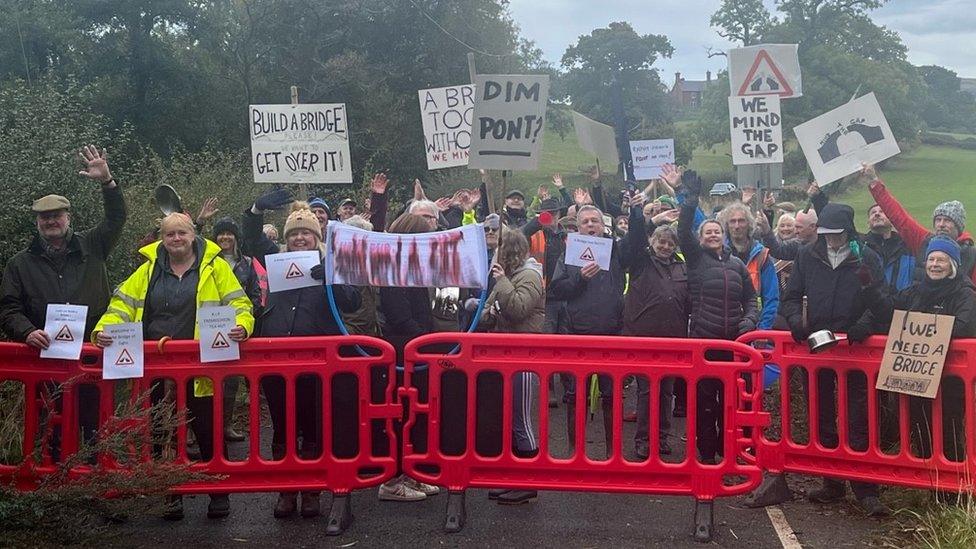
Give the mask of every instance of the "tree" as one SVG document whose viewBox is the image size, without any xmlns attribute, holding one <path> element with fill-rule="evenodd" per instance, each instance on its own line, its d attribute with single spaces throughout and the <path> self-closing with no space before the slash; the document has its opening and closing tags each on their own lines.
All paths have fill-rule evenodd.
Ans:
<svg viewBox="0 0 976 549">
<path fill-rule="evenodd" d="M 712 15 L 711 26 L 720 29 L 716 32 L 722 37 L 734 42 L 738 42 L 743 46 L 750 46 L 761 42 L 761 38 L 774 22 L 772 17 L 761 0 L 723 0 L 721 7 Z"/>
</svg>

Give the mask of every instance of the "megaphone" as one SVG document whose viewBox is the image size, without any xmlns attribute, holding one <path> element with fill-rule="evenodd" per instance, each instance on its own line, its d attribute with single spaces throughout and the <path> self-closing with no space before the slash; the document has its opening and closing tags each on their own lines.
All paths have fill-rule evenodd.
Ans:
<svg viewBox="0 0 976 549">
<path fill-rule="evenodd" d="M 173 187 L 167 184 L 161 184 L 154 189 L 154 201 L 157 207 L 161 210 L 164 215 L 168 215 L 175 212 L 182 212 L 181 199 Z"/>
</svg>

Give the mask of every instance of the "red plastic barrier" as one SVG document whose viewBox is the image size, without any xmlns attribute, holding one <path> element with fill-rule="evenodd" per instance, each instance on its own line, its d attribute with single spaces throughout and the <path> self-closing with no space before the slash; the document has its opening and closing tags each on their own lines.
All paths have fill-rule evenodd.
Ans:
<svg viewBox="0 0 976 549">
<path fill-rule="evenodd" d="M 397 392 L 409 400 L 409 420 L 404 430 L 427 420 L 429 441 L 425 452 L 417 452 L 411 439 L 404 434 L 403 470 L 411 476 L 425 482 L 447 486 L 451 492 L 446 530 L 460 531 L 465 518 L 463 489 L 473 487 L 689 495 L 697 498 L 696 537 L 707 540 L 711 534 L 711 499 L 745 493 L 759 484 L 762 473 L 749 449 L 756 448 L 756 428 L 749 435 L 743 427 L 759 427 L 769 420 L 760 410 L 761 384 L 756 381 L 749 392 L 744 378 L 761 380 L 762 360 L 759 353 L 750 347 L 731 341 L 520 334 L 441 333 L 424 336 L 411 341 L 406 348 L 404 386 Z M 576 379 L 575 454 L 566 459 L 554 458 L 549 452 L 550 410 L 544 405 L 538 409 L 539 454 L 531 458 L 516 457 L 512 451 L 512 406 L 503 406 L 501 455 L 480 456 L 475 449 L 476 407 L 477 379 L 482 372 L 500 372 L 503 377 L 503 402 L 512 403 L 513 375 L 518 372 L 533 372 L 541 381 L 539 403 L 548 402 L 548 379 L 555 373 L 572 373 Z M 683 377 L 688 383 L 686 458 L 679 463 L 663 462 L 658 455 L 658 385 L 664 377 Z M 625 460 L 621 448 L 622 389 L 624 377 L 633 374 L 646 376 L 650 384 L 649 412 L 651 429 L 649 459 L 642 462 Z M 586 377 L 596 373 L 609 375 L 613 383 L 613 449 L 609 460 L 597 461 L 585 456 L 584 413 L 586 406 Z M 721 436 L 724 459 L 714 466 L 696 460 L 696 384 L 703 379 L 721 380 L 724 400 L 724 431 Z M 464 414 L 466 437 L 463 451 L 444 452 L 441 435 L 444 414 Z M 466 410 L 444 410 L 445 394 L 442 383 L 446 373 L 461 371 L 466 375 Z M 425 366 L 429 373 L 429 398 L 423 402 L 413 380 Z M 725 362 L 706 360 L 706 351 L 729 351 L 736 360 Z M 450 352 L 459 343 L 456 355 Z"/>
<path fill-rule="evenodd" d="M 765 430 L 761 439 L 760 466 L 774 473 L 791 472 L 884 484 L 954 491 L 973 491 L 972 471 L 976 469 L 976 441 L 974 435 L 974 382 L 976 378 L 976 340 L 952 340 L 947 358 L 940 390 L 931 407 L 931 457 L 925 457 L 918 451 L 920 438 L 911 428 L 910 400 L 916 397 L 874 390 L 886 341 L 885 336 L 872 336 L 866 342 L 850 345 L 845 341 L 830 349 L 811 355 L 806 344 L 795 343 L 788 332 L 766 331 L 746 334 L 738 341 L 759 346 L 765 361 L 781 366 L 780 388 L 786 387 L 786 381 L 798 376 L 803 382 L 800 391 L 780 390 L 779 439 L 773 440 Z M 819 374 L 836 378 L 837 432 L 839 442 L 835 448 L 820 439 Z M 943 401 L 947 385 L 962 388 L 961 398 L 951 397 L 947 404 L 952 416 L 961 417 L 964 423 L 956 431 L 943 429 L 944 418 Z M 857 397 L 849 385 L 866 381 L 866 422 L 848 423 L 852 412 L 859 417 L 864 409 L 855 401 L 853 410 L 849 398 Z M 852 448 L 851 429 L 867 429 L 867 446 L 862 449 Z M 794 417 L 795 407 L 805 399 L 807 403 L 805 411 L 808 421 Z M 964 436 L 964 441 L 954 441 L 948 438 L 955 435 Z"/>
<path fill-rule="evenodd" d="M 208 462 L 192 462 L 191 470 L 219 475 L 223 478 L 177 486 L 174 493 L 217 493 L 330 490 L 337 496 L 332 512 L 345 527 L 351 519 L 346 496 L 352 490 L 377 485 L 397 474 L 396 452 L 383 456 L 372 455 L 372 420 L 381 420 L 396 445 L 392 420 L 401 418 L 402 406 L 394 403 L 395 351 L 386 341 L 362 336 L 282 338 L 254 338 L 242 344 L 240 361 L 200 364 L 198 341 L 169 341 L 160 347 L 156 342 L 146 342 L 144 377 L 133 382 L 132 397 L 147 392 L 153 381 L 165 379 L 174 381 L 176 408 L 186 408 L 188 384 L 194 377 L 209 376 L 214 386 L 213 410 L 214 458 Z M 14 481 L 22 489 L 30 489 L 56 466 L 50 455 L 48 442 L 40 443 L 38 439 L 50 440 L 56 424 L 61 430 L 59 446 L 62 458 L 79 450 L 79 390 L 82 385 L 96 385 L 99 393 L 99 426 L 105 426 L 115 412 L 115 385 L 129 380 L 103 381 L 100 374 L 101 350 L 86 344 L 80 361 L 39 359 L 37 351 L 22 344 L 0 343 L 0 381 L 16 381 L 24 384 L 24 432 L 22 450 L 27 459 L 18 465 L 0 465 L 0 482 Z M 318 378 L 321 388 L 323 447 L 316 458 L 301 459 L 296 451 L 296 382 L 298 376 Z M 230 461 L 223 451 L 223 400 L 224 380 L 232 376 L 245 378 L 249 395 L 247 457 L 242 461 Z M 337 376 L 355 376 L 357 388 L 355 420 L 359 452 L 346 459 L 333 454 L 332 383 Z M 285 382 L 287 447 L 283 460 L 269 460 L 270 433 L 264 433 L 265 451 L 262 457 L 260 380 L 266 376 L 280 376 Z M 59 411 L 45 410 L 37 392 L 74 380 L 61 394 Z M 176 429 L 176 462 L 191 463 L 186 452 L 186 424 Z M 371 393 L 371 374 L 378 375 L 377 368 L 386 374 L 381 401 Z M 100 466 L 108 470 L 125 468 L 106 456 L 99 456 Z M 50 416 L 45 433 L 39 434 L 43 414 Z M 73 473 L 82 475 L 89 467 L 79 465 Z M 36 447 L 41 448 L 41 460 L 32 458 Z M 357 345 L 373 356 L 360 356 Z M 148 448 L 140 458 L 150 459 Z"/>
</svg>

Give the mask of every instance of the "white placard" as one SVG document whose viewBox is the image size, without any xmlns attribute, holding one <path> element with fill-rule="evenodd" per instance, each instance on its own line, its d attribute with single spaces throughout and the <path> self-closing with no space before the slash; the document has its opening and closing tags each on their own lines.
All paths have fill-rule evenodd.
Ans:
<svg viewBox="0 0 976 549">
<path fill-rule="evenodd" d="M 862 163 L 873 164 L 894 156 L 901 151 L 874 94 L 870 93 L 843 105 L 827 113 L 795 127 L 794 132 L 817 182 L 822 186 L 862 170 Z"/>
<path fill-rule="evenodd" d="M 763 44 L 761 45 L 730 49 L 728 53 L 731 95 L 736 96 L 765 95 L 776 95 L 784 99 L 802 96 L 802 82 L 800 66 L 798 58 L 798 44 Z"/>
<path fill-rule="evenodd" d="M 475 89 L 473 85 L 461 85 L 418 91 L 425 142 L 425 153 L 429 170 L 468 165 L 474 102 L 474 93 Z"/>
<path fill-rule="evenodd" d="M 83 343 L 87 317 L 88 307 L 83 305 L 47 304 L 44 330 L 50 338 L 50 344 L 48 348 L 40 351 L 40 358 L 79 360 Z"/>
<path fill-rule="evenodd" d="M 327 251 L 326 280 L 328 284 L 347 284 L 357 286 L 402 287 L 438 287 L 484 288 L 487 283 L 488 271 L 487 249 L 483 227 L 479 224 L 471 224 L 447 231 L 413 234 L 394 234 L 365 231 L 342 223 L 329 223 L 327 234 Z"/>
<path fill-rule="evenodd" d="M 585 235 L 578 233 L 572 233 L 567 236 L 566 241 L 565 264 L 582 267 L 592 262 L 596 262 L 602 270 L 609 272 L 613 245 L 613 239 L 602 237 Z"/>
<path fill-rule="evenodd" d="M 542 149 L 549 85 L 549 75 L 484 75 L 476 75 L 475 86 L 476 90 L 470 152 L 469 169 L 533 170 L 537 168 Z"/>
<path fill-rule="evenodd" d="M 347 114 L 345 104 L 291 104 L 285 105 L 250 105 L 248 123 L 251 140 L 252 165 L 255 183 L 352 183 L 352 175 Z"/>
<path fill-rule="evenodd" d="M 642 140 L 630 141 L 634 175 L 636 180 L 647 180 L 661 178 L 662 168 L 665 164 L 673 164 L 675 159 L 674 139 L 656 139 L 654 140 Z"/>
<path fill-rule="evenodd" d="M 615 168 L 619 162 L 619 157 L 616 145 L 616 138 L 614 128 L 591 119 L 577 112 L 572 111 L 575 130 L 579 144 L 582 149 L 591 153 L 604 163 L 602 164 L 607 168 L 604 172 L 609 173 L 611 168 Z"/>
<path fill-rule="evenodd" d="M 217 307 L 203 307 L 197 310 L 197 319 L 199 330 L 200 358 L 201 363 L 240 360 L 239 342 L 230 339 L 229 331 L 237 326 L 235 309 L 230 306 L 219 306 Z"/>
<path fill-rule="evenodd" d="M 277 292 L 294 289 L 322 285 L 322 281 L 312 278 L 310 272 L 312 267 L 321 263 L 318 250 L 309 251 L 285 252 L 265 256 L 266 267 L 268 278 L 269 292 Z"/>
<path fill-rule="evenodd" d="M 143 331 L 143 322 L 112 324 L 104 326 L 104 333 L 113 339 L 112 345 L 103 348 L 103 380 L 118 379 L 140 378 L 144 376 Z"/>
<path fill-rule="evenodd" d="M 734 165 L 777 163 L 783 163 L 782 121 L 780 111 L 780 100 L 777 95 L 764 96 L 729 97 L 729 105 L 732 157 Z"/>
</svg>

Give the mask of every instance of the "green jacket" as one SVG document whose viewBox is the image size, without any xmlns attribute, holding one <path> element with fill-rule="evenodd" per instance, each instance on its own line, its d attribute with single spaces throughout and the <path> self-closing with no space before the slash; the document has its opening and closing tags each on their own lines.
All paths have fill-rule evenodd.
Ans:
<svg viewBox="0 0 976 549">
<path fill-rule="evenodd" d="M 494 322 L 491 332 L 508 333 L 542 333 L 545 317 L 545 293 L 542 281 L 542 266 L 530 257 L 524 265 L 513 273 L 511 277 L 505 276 L 496 279 L 493 289 L 486 302 L 485 313 L 489 326 Z"/>
<path fill-rule="evenodd" d="M 106 218 L 90 230 L 74 233 L 70 238 L 63 266 L 59 269 L 51 259 L 45 255 L 43 239 L 37 234 L 27 249 L 15 254 L 6 265 L 0 290 L 0 328 L 12 339 L 22 343 L 32 331 L 44 328 L 47 307 L 50 303 L 88 305 L 85 339 L 106 309 L 111 293 L 105 263 L 118 241 L 126 218 L 126 210 L 121 187 L 102 189 Z"/>
</svg>

